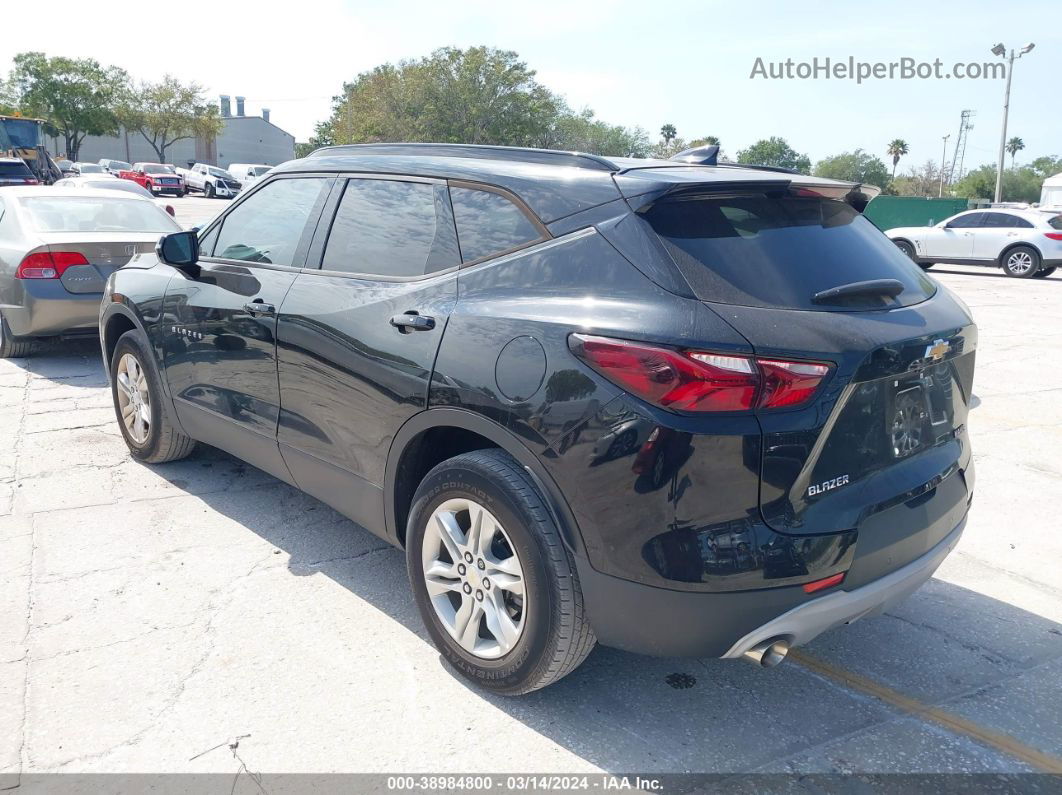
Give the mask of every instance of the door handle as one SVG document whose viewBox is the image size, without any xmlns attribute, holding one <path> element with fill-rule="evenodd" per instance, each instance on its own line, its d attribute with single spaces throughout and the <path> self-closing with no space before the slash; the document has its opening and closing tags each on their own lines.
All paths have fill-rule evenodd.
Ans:
<svg viewBox="0 0 1062 795">
<path fill-rule="evenodd" d="M 412 331 L 425 331 L 434 329 L 435 325 L 435 318 L 428 316 L 422 316 L 414 311 L 410 311 L 405 313 L 392 316 L 389 321 L 391 325 L 397 328 L 402 333 L 408 333 Z"/>
<path fill-rule="evenodd" d="M 263 302 L 260 299 L 244 304 L 244 309 L 252 315 L 272 315 L 276 313 L 276 307 L 272 304 Z"/>
</svg>

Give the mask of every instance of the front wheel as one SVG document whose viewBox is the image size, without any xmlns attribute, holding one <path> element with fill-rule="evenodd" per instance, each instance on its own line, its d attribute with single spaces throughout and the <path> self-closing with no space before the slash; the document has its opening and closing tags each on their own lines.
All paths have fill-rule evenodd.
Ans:
<svg viewBox="0 0 1062 795">
<path fill-rule="evenodd" d="M 1041 263 L 1039 252 L 1028 246 L 1017 246 L 1003 255 L 1002 267 L 1007 276 L 1018 278 L 1028 278 L 1036 275 Z"/>
<path fill-rule="evenodd" d="M 206 198 L 211 198 L 211 199 L 215 197 L 215 191 L 214 187 L 212 183 L 207 183 L 204 188 L 204 193 Z"/>
<path fill-rule="evenodd" d="M 1045 278 L 1049 276 L 1055 272 L 1058 266 L 1053 266 L 1046 268 L 1042 267 L 1038 270 L 1034 276 L 1034 278 Z"/>
<path fill-rule="evenodd" d="M 182 433 L 173 425 L 164 407 L 160 378 L 149 350 L 142 341 L 138 331 L 127 331 L 119 339 L 111 359 L 110 374 L 112 397 L 120 430 L 133 458 L 148 463 L 163 463 L 187 457 L 195 447 L 195 441 Z"/>
<path fill-rule="evenodd" d="M 461 675 L 489 690 L 506 695 L 520 695 L 553 683 L 575 669 L 591 651 L 596 639 L 584 613 L 582 595 L 574 563 L 539 492 L 519 464 L 505 452 L 494 449 L 466 453 L 443 462 L 428 473 L 415 493 L 406 538 L 407 564 L 415 601 L 435 646 Z"/>
</svg>

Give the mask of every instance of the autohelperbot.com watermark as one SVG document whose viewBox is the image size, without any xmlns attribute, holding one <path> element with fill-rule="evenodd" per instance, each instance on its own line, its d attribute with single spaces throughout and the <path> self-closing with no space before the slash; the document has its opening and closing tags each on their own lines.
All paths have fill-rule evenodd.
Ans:
<svg viewBox="0 0 1062 795">
<path fill-rule="evenodd" d="M 948 66 L 939 58 L 929 61 L 908 57 L 902 57 L 895 60 L 874 62 L 857 60 L 853 55 L 845 58 L 816 57 L 809 60 L 797 60 L 790 58 L 783 60 L 772 60 L 756 57 L 750 73 L 750 79 L 781 80 L 851 80 L 859 84 L 874 80 L 956 79 L 961 80 L 992 79 L 1005 79 L 1007 65 L 1003 62 L 956 62 Z"/>
</svg>

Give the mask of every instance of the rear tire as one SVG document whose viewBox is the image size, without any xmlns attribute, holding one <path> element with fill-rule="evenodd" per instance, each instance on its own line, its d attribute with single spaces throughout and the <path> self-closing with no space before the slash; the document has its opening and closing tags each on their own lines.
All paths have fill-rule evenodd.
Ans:
<svg viewBox="0 0 1062 795">
<path fill-rule="evenodd" d="M 433 643 L 445 659 L 466 679 L 503 696 L 524 694 L 555 682 L 579 666 L 597 642 L 584 612 L 582 595 L 574 563 L 542 498 L 527 474 L 513 458 L 501 450 L 491 449 L 463 454 L 440 463 L 425 476 L 414 497 L 406 538 L 407 564 L 415 600 Z"/>
<path fill-rule="evenodd" d="M 12 336 L 10 329 L 2 315 L 0 315 L 0 359 L 15 358 L 23 358 L 29 356 L 32 352 L 34 348 L 34 340 Z"/>
<path fill-rule="evenodd" d="M 1035 273 L 1033 278 L 1045 278 L 1051 275 L 1057 270 L 1057 266 L 1054 266 L 1046 268 L 1042 267 Z"/>
<path fill-rule="evenodd" d="M 115 347 L 110 364 L 111 392 L 119 427 L 132 457 L 145 463 L 163 463 L 187 457 L 195 448 L 196 442 L 174 427 L 164 406 L 164 394 L 152 354 L 135 329 L 122 334 Z"/>
<path fill-rule="evenodd" d="M 1040 269 L 1041 259 L 1039 252 L 1030 246 L 1015 246 L 1004 254 L 1002 258 L 1002 267 L 1007 276 L 1015 278 L 1029 278 L 1035 276 Z"/>
</svg>

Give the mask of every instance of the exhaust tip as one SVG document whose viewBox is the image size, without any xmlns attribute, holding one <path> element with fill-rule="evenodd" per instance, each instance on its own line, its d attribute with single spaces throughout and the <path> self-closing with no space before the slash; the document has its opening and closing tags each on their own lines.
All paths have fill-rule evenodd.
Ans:
<svg viewBox="0 0 1062 795">
<path fill-rule="evenodd" d="M 742 658 L 755 665 L 766 668 L 777 666 L 786 659 L 790 647 L 789 641 L 783 638 L 766 641 L 757 645 L 743 653 Z"/>
</svg>

